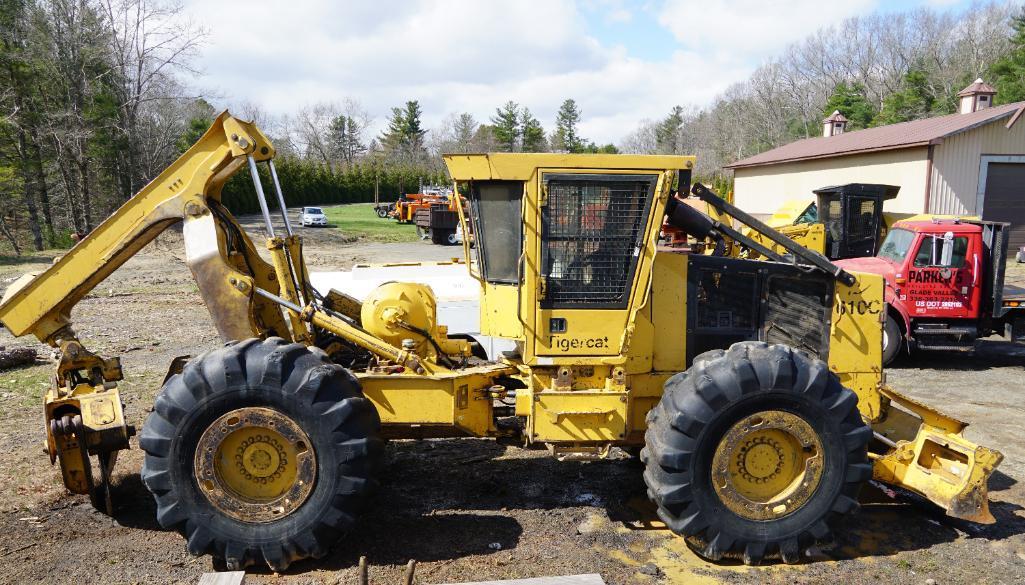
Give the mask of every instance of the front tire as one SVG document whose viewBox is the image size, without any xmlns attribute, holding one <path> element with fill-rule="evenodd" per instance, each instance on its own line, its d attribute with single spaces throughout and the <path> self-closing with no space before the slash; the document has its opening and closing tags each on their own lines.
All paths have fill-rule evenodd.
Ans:
<svg viewBox="0 0 1025 585">
<path fill-rule="evenodd" d="M 873 434 L 858 412 L 856 394 L 843 387 L 825 363 L 781 345 L 747 342 L 734 344 L 728 351 L 716 350 L 698 356 L 690 369 L 668 380 L 661 400 L 649 413 L 642 458 L 649 498 L 656 504 L 659 517 L 700 555 L 716 562 L 724 557 L 741 557 L 746 564 L 757 564 L 767 558 L 778 558 L 794 564 L 810 546 L 832 541 L 831 522 L 858 509 L 857 496 L 862 484 L 871 477 L 872 468 L 867 459 L 867 445 Z"/>
<path fill-rule="evenodd" d="M 176 530 L 188 539 L 188 551 L 194 555 L 210 554 L 223 560 L 232 571 L 262 562 L 279 572 L 298 559 L 322 557 L 339 537 L 351 527 L 365 497 L 376 487 L 374 473 L 382 454 L 379 417 L 350 372 L 330 362 L 322 351 L 276 338 L 264 340 L 252 339 L 211 351 L 188 363 L 181 373 L 170 378 L 161 391 L 140 435 L 140 447 L 146 452 L 141 477 L 157 502 L 157 518 L 162 527 Z"/>
<path fill-rule="evenodd" d="M 888 366 L 896 360 L 904 343 L 903 329 L 891 313 L 887 315 L 883 330 L 882 362 L 884 366 Z"/>
</svg>

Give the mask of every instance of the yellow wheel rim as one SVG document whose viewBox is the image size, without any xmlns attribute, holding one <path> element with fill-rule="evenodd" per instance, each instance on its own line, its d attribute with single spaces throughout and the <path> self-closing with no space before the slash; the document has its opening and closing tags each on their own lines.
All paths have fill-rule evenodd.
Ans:
<svg viewBox="0 0 1025 585">
<path fill-rule="evenodd" d="M 803 418 L 784 411 L 763 411 L 744 418 L 731 427 L 720 442 L 713 458 L 712 479 L 715 492 L 726 507 L 741 517 L 753 520 L 768 520 L 780 518 L 794 512 L 806 503 L 815 492 L 821 480 L 823 465 L 822 445 L 816 432 Z"/>
<path fill-rule="evenodd" d="M 200 438 L 195 457 L 195 471 L 200 490 L 216 508 L 232 518 L 253 523 L 267 522 L 286 516 L 298 508 L 311 493 L 316 475 L 316 460 L 309 438 L 291 418 L 273 409 L 258 407 L 247 407 L 228 412 L 209 425 Z"/>
</svg>

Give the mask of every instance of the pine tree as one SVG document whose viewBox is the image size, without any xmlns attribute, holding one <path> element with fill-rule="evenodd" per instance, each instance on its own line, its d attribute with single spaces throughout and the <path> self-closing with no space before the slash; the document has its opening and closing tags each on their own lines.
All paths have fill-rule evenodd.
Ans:
<svg viewBox="0 0 1025 585">
<path fill-rule="evenodd" d="M 1010 39 L 1012 46 L 1010 52 L 995 62 L 990 68 L 989 77 L 998 93 L 995 99 L 996 103 L 1001 104 L 1012 103 L 1025 100 L 1025 7 L 1021 13 L 1012 19 L 1011 25 L 1014 32 Z"/>
<path fill-rule="evenodd" d="M 424 139 L 426 132 L 422 125 L 421 116 L 422 110 L 417 100 L 407 101 L 404 108 L 394 107 L 387 128 L 380 138 L 380 144 L 385 154 L 390 157 L 397 157 L 405 159 L 409 162 L 419 161 L 425 156 Z"/>
<path fill-rule="evenodd" d="M 418 100 L 406 101 L 405 114 L 404 118 L 406 123 L 405 132 L 405 139 L 412 147 L 422 149 L 426 130 L 423 128 L 421 118 L 422 110 Z"/>
<path fill-rule="evenodd" d="M 524 108 L 521 115 L 522 141 L 522 150 L 525 152 L 541 152 L 545 151 L 547 146 L 545 132 L 539 121 L 535 118 L 527 108 Z"/>
<path fill-rule="evenodd" d="M 471 114 L 462 112 L 453 124 L 453 136 L 457 144 L 464 148 L 468 148 L 472 144 L 479 125 Z M 464 151 L 469 153 L 469 150 Z"/>
<path fill-rule="evenodd" d="M 829 117 L 834 111 L 838 111 L 848 119 L 847 130 L 854 130 L 866 128 L 871 124 L 876 114 L 875 109 L 866 97 L 864 87 L 858 83 L 849 84 L 844 81 L 835 86 L 833 93 L 827 101 L 823 110 L 823 117 Z"/>
<path fill-rule="evenodd" d="M 183 153 L 200 139 L 211 125 L 216 115 L 215 109 L 205 99 L 199 98 L 194 101 L 191 107 L 191 112 L 185 130 L 178 139 L 176 143 L 179 153 Z"/>
<path fill-rule="evenodd" d="M 353 164 L 357 158 L 367 151 L 367 146 L 361 141 L 362 127 L 360 122 L 351 116 L 342 114 L 333 119 L 328 130 L 328 142 L 333 155 L 348 165 Z"/>
<path fill-rule="evenodd" d="M 582 152 L 585 142 L 579 135 L 577 127 L 581 116 L 579 109 L 573 99 L 567 99 L 562 104 L 557 114 L 555 131 L 552 138 L 552 146 L 554 150 L 562 150 L 574 153 Z"/>
<path fill-rule="evenodd" d="M 680 147 L 680 134 L 684 123 L 683 108 L 678 105 L 673 107 L 669 115 L 661 122 L 656 126 L 655 133 L 657 149 L 659 153 L 668 154 L 679 153 Z"/>
<path fill-rule="evenodd" d="M 386 154 L 394 151 L 400 148 L 405 137 L 405 130 L 407 126 L 405 112 L 404 108 L 392 107 L 391 112 L 387 128 L 379 138 L 379 142 L 382 149 Z"/>
<path fill-rule="evenodd" d="M 873 127 L 909 121 L 928 117 L 936 113 L 936 107 L 942 107 L 942 101 L 938 99 L 928 82 L 928 77 L 925 72 L 918 70 L 911 70 L 905 75 L 904 82 L 905 86 L 903 90 L 895 92 L 885 98 L 881 110 L 871 123 Z"/>
<path fill-rule="evenodd" d="M 500 149 L 505 152 L 514 152 L 517 148 L 518 141 L 520 134 L 520 114 L 518 104 L 510 100 L 503 106 L 496 109 L 496 113 L 491 118 L 491 123 L 494 128 L 495 136 L 500 145 Z"/>
</svg>

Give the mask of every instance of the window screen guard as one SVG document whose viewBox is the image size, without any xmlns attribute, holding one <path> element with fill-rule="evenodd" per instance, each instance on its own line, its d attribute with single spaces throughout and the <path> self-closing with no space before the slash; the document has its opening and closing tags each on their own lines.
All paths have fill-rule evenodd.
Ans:
<svg viewBox="0 0 1025 585">
<path fill-rule="evenodd" d="M 541 210 L 542 228 L 541 259 L 544 288 L 540 302 L 542 308 L 625 308 L 629 300 L 630 291 L 643 242 L 644 231 L 658 175 L 545 174 L 544 181 L 546 203 Z"/>
</svg>

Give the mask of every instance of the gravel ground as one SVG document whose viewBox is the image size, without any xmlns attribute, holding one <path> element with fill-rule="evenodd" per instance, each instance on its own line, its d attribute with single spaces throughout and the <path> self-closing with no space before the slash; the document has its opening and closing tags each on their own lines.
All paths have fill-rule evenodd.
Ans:
<svg viewBox="0 0 1025 585">
<path fill-rule="evenodd" d="M 1020 439 L 1025 422 L 1025 359 L 1006 344 L 988 340 L 976 356 L 931 356 L 905 360 L 887 372 L 891 386 L 971 422 L 968 438 L 1003 451 L 1006 459 L 989 484 L 996 525 L 980 526 L 949 520 L 933 508 L 867 495 L 862 511 L 841 528 L 836 545 L 795 566 L 750 567 L 706 564 L 654 519 L 636 463 L 625 456 L 597 462 L 556 462 L 543 450 L 526 450 L 475 439 L 390 442 L 382 487 L 354 531 L 323 560 L 300 562 L 283 575 L 255 573 L 247 583 L 355 583 L 357 557 L 368 556 L 372 583 L 397 583 L 408 559 L 417 559 L 419 584 L 599 572 L 608 583 L 927 583 L 1025 583 L 1025 446 Z M 83 497 L 68 495 L 61 486 L 57 469 L 46 465 L 39 407 L 51 366 L 43 364 L 0 373 L 0 521 L 0 583 L 195 583 L 203 572 L 214 570 L 210 558 L 190 558 L 179 535 L 162 531 L 155 522 L 153 501 L 139 480 L 140 450 L 124 451 L 115 474 L 114 518 L 95 512 Z M 146 248 L 80 304 L 72 316 L 86 345 L 105 355 L 122 355 L 127 380 L 121 386 L 131 424 L 141 425 L 172 357 L 216 347 L 219 343 L 184 261 L 179 235 L 168 233 Z M 346 269 L 356 262 L 450 258 L 460 250 L 423 244 L 386 244 L 349 240 L 336 230 L 306 230 L 308 259 L 312 270 Z M 0 289 L 22 272 L 45 266 L 46 258 L 0 267 Z M 39 345 L 28 339 L 15 339 L 0 330 L 0 345 Z M 1012 266 L 1011 278 L 1025 283 L 1024 266 Z"/>
</svg>

